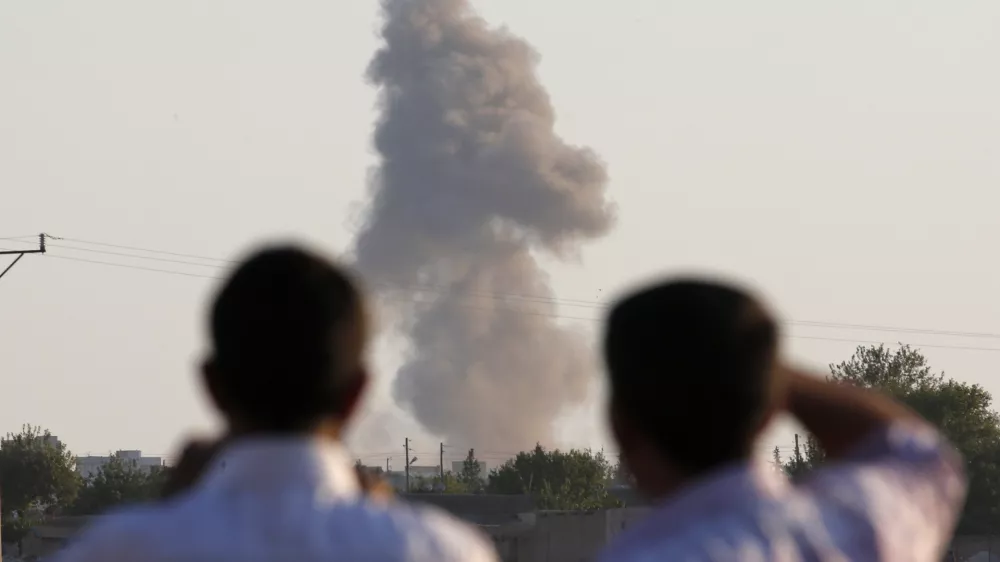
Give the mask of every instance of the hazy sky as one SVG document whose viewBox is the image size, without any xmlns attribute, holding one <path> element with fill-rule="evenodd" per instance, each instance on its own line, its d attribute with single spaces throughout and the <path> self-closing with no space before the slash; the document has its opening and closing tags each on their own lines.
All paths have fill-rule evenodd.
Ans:
<svg viewBox="0 0 1000 562">
<path fill-rule="evenodd" d="M 825 325 L 787 325 L 789 354 L 818 367 L 849 357 L 857 342 L 904 341 L 923 347 L 934 367 L 1000 394 L 1000 299 L 1000 269 L 993 258 L 1000 177 L 1000 4 L 990 0 L 843 2 L 619 0 L 615 2 L 478 0 L 482 15 L 528 39 L 544 57 L 539 70 L 559 113 L 558 131 L 571 142 L 593 146 L 608 163 L 621 220 L 612 235 L 584 251 L 580 264 L 550 269 L 561 300 L 604 301 L 637 279 L 671 272 L 708 271 L 733 275 L 760 288 L 787 320 Z M 212 279 L 60 259 L 56 256 L 211 276 L 220 275 L 220 262 L 154 253 L 141 260 L 118 255 L 138 253 L 72 239 L 232 260 L 254 243 L 278 237 L 305 240 L 334 253 L 350 246 L 373 157 L 370 145 L 376 98 L 362 76 L 377 43 L 376 2 L 323 2 L 91 0 L 87 2 L 13 0 L 0 5 L 0 239 L 44 232 L 68 239 L 54 242 L 49 257 L 28 256 L 0 281 L 0 433 L 31 423 L 47 427 L 80 454 L 135 447 L 149 454 L 168 454 L 186 432 L 211 428 L 213 418 L 198 386 L 195 368 L 203 350 L 203 309 L 215 286 Z M 358 453 L 377 465 L 411 436 L 419 453 L 437 451 L 437 440 L 397 420 L 388 430 L 391 444 L 356 442 Z M 591 406 L 565 420 L 565 444 L 603 446 L 598 396 Z M 594 331 L 599 305 L 562 307 L 567 323 Z M 398 344 L 385 344 L 377 352 L 379 372 L 389 377 L 397 364 Z M 381 384 L 368 411 L 387 411 L 387 384 Z M 832 327 L 831 323 L 927 330 L 923 333 Z M 790 446 L 790 433 L 778 430 L 766 444 Z M 358 435 L 378 434 L 380 424 L 369 419 Z M 955 331 L 998 334 L 991 337 L 950 336 Z M 491 462 L 508 452 L 485 452 Z"/>
</svg>

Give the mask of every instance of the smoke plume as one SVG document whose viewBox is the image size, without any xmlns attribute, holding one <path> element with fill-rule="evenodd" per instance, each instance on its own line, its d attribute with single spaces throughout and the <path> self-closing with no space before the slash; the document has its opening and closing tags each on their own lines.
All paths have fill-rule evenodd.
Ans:
<svg viewBox="0 0 1000 562">
<path fill-rule="evenodd" d="M 555 116 L 548 96 L 534 73 L 538 56 L 527 43 L 503 30 L 493 29 L 472 12 L 467 0 L 382 0 L 384 44 L 370 65 L 369 78 L 379 87 L 381 115 L 374 142 L 382 161 L 372 179 L 370 209 L 354 246 L 358 269 L 378 288 L 386 289 L 412 347 L 395 380 L 394 395 L 426 428 L 456 444 L 507 451 L 551 441 L 553 422 L 567 405 L 579 403 L 586 395 L 594 371 L 582 338 L 557 326 L 553 291 L 536 258 L 536 250 L 561 258 L 572 257 L 580 242 L 604 235 L 614 223 L 614 207 L 604 199 L 608 174 L 593 151 L 568 145 L 553 132 Z"/>
</svg>

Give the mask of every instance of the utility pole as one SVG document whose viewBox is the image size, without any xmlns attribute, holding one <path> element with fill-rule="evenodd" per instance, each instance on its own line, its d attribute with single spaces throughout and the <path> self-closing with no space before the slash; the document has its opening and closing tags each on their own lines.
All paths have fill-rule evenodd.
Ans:
<svg viewBox="0 0 1000 562">
<path fill-rule="evenodd" d="M 444 445 L 443 441 L 440 445 L 440 450 L 439 454 L 440 458 L 439 462 L 440 464 L 440 476 L 442 484 L 444 483 L 445 472 L 443 459 L 444 457 Z"/>
<path fill-rule="evenodd" d="M 802 459 L 800 451 L 799 440 L 799 435 L 797 432 L 794 436 L 795 445 L 794 446 L 794 453 L 797 465 L 801 465 Z"/>
<path fill-rule="evenodd" d="M 409 469 L 410 465 L 409 446 L 409 439 L 405 438 L 404 446 L 405 458 L 405 487 L 406 493 L 410 493 L 410 473 Z"/>
<path fill-rule="evenodd" d="M 390 471 L 390 457 L 387 457 L 386 460 L 386 473 L 388 474 Z"/>
<path fill-rule="evenodd" d="M 0 251 L 0 255 L 17 255 L 13 262 L 0 273 L 0 279 L 26 254 L 42 254 L 46 253 L 46 239 L 47 235 L 43 233 L 44 234 L 39 234 L 39 248 L 32 250 L 22 250 Z"/>
</svg>

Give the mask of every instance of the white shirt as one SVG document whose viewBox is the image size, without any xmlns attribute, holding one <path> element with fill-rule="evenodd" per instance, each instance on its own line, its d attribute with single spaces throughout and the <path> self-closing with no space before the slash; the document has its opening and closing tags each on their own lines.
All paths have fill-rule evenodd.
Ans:
<svg viewBox="0 0 1000 562">
<path fill-rule="evenodd" d="M 237 442 L 223 450 L 216 465 L 191 492 L 164 504 L 132 509 L 102 518 L 53 560 L 60 562 L 355 562 L 371 561 L 400 562 L 499 562 L 493 546 L 475 529 L 437 510 L 403 504 L 384 506 L 367 501 L 361 493 L 350 457 L 335 443 L 310 439 L 276 439 Z"/>
<path fill-rule="evenodd" d="M 796 485 L 770 467 L 756 464 L 735 466 L 708 477 L 655 508 L 651 515 L 620 535 L 599 560 L 607 562 L 744 562 L 941 562 L 965 499 L 966 483 L 962 459 L 936 432 L 924 425 L 906 424 L 880 430 L 849 456 L 815 471 L 806 481 Z"/>
</svg>

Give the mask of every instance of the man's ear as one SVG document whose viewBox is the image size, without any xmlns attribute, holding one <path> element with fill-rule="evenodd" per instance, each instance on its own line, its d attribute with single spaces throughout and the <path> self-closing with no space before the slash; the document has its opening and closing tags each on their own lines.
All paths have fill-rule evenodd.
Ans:
<svg viewBox="0 0 1000 562">
<path fill-rule="evenodd" d="M 619 450 L 626 449 L 632 442 L 634 435 L 631 422 L 623 413 L 620 406 L 615 398 L 611 397 L 608 404 L 608 420 L 613 437 L 618 445 Z"/>
<path fill-rule="evenodd" d="M 352 418 L 360 406 L 369 382 L 369 375 L 367 369 L 361 365 L 354 377 L 351 377 L 351 383 L 344 389 L 343 398 L 343 419 L 347 420 Z"/>
<path fill-rule="evenodd" d="M 757 425 L 756 431 L 753 436 L 756 439 L 765 432 L 774 420 L 783 410 L 776 407 L 770 407 L 761 418 Z"/>
<path fill-rule="evenodd" d="M 202 378 L 205 389 L 215 408 L 224 414 L 229 414 L 228 402 L 229 404 L 229 399 L 224 390 L 224 386 L 221 381 L 217 365 L 213 357 L 210 357 L 203 362 L 201 370 Z"/>
</svg>

